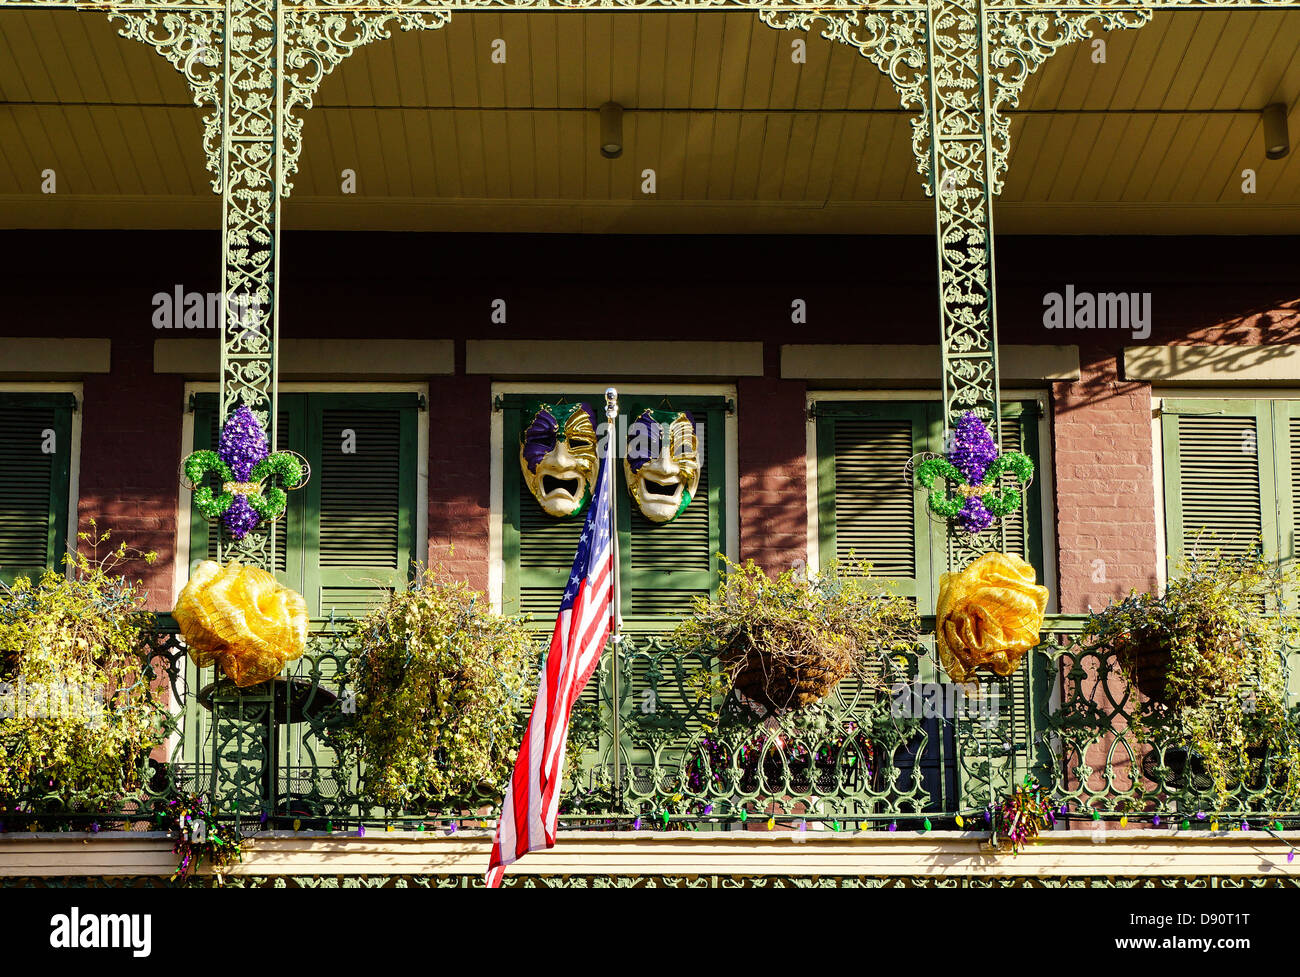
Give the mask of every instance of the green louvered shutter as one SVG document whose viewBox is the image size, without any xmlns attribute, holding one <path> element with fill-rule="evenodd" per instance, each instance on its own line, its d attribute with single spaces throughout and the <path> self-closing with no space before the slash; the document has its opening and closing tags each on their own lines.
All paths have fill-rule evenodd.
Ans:
<svg viewBox="0 0 1300 977">
<path fill-rule="evenodd" d="M 990 769 L 999 771 L 1007 789 L 1030 771 L 1041 778 L 1045 772 L 1041 767 L 1051 761 L 1047 744 L 1035 740 L 1036 732 L 1045 723 L 1050 695 L 1051 668 L 1045 658 L 1031 651 L 1015 674 L 1005 679 L 988 678 L 999 683 L 1000 697 L 999 738 L 1012 744 L 1012 764 L 995 752 L 991 759 L 985 756 L 989 734 L 970 723 L 963 746 L 963 757 L 968 769 L 978 769 L 986 760 L 990 760 Z M 1041 529 L 1043 465 L 1048 461 L 1039 454 L 1038 424 L 1040 413 L 1037 401 L 1003 401 L 1000 448 L 1004 451 L 1021 451 L 1035 463 L 1035 477 L 1020 508 L 1004 520 L 1007 552 L 1019 556 L 1034 567 L 1037 583 L 1052 588 L 1055 582 L 1044 579 L 1045 572 Z M 973 803 L 980 803 L 980 788 L 965 780 L 966 798 Z M 1004 476 L 1003 485 L 1016 485 L 1012 476 Z"/>
<path fill-rule="evenodd" d="M 275 561 L 277 578 L 286 585 L 299 589 L 301 582 L 301 522 L 303 515 L 303 503 L 300 493 L 290 492 L 285 514 L 275 524 Z M 218 560 L 218 540 L 221 529 L 220 520 L 208 521 L 191 505 L 190 542 L 190 573 L 201 560 Z M 217 395 L 201 394 L 194 397 L 194 450 L 217 450 L 219 437 Z M 277 451 L 303 443 L 303 395 L 281 395 L 278 418 Z M 208 483 L 216 493 L 221 490 L 220 479 L 210 475 Z"/>
<path fill-rule="evenodd" d="M 628 492 L 621 460 L 616 483 L 619 499 L 620 558 L 622 577 L 622 617 L 627 630 L 666 630 L 691 613 L 696 598 L 709 598 L 716 590 L 723 566 L 720 555 L 725 548 L 725 402 L 720 398 L 671 398 L 667 405 L 660 400 L 642 403 L 630 397 L 624 406 L 629 425 L 646 408 L 689 412 L 694 417 L 700 436 L 701 464 L 699 485 L 691 503 L 674 521 L 656 524 L 643 516 Z"/>
<path fill-rule="evenodd" d="M 71 419 L 76 400 L 70 393 L 64 395 L 0 393 L 0 581 L 10 585 L 19 575 L 37 579 L 46 567 L 62 569 L 68 541 L 68 519 L 71 458 Z"/>
<path fill-rule="evenodd" d="M 503 415 L 503 535 L 502 539 L 504 574 L 503 610 L 508 614 L 535 614 L 534 625 L 547 632 L 552 628 L 572 566 L 587 511 L 569 518 L 555 518 L 546 513 L 529 491 L 521 472 L 519 458 L 521 431 L 542 403 L 588 402 L 597 411 L 603 401 L 593 396 L 557 395 L 545 400 L 534 397 L 508 397 Z"/>
<path fill-rule="evenodd" d="M 1035 463 L 1035 476 L 1032 484 L 1024 494 L 1024 504 L 1005 519 L 1007 551 L 1019 556 L 1034 567 L 1040 584 L 1044 583 L 1044 560 L 1041 523 L 1042 501 L 1041 486 L 1045 475 L 1039 467 L 1046 462 L 1040 457 L 1038 432 L 1039 408 L 1036 401 L 1008 402 L 1002 405 L 1001 448 L 1005 451 L 1016 451 L 1024 453 Z M 1016 485 L 1012 476 L 1004 476 L 1003 485 Z"/>
<path fill-rule="evenodd" d="M 1176 575 L 1180 562 L 1190 555 L 1202 533 L 1201 550 L 1218 548 L 1226 555 L 1242 556 L 1254 552 L 1262 542 L 1267 552 L 1274 551 L 1278 535 L 1274 480 L 1275 449 L 1270 405 L 1265 401 L 1170 400 L 1161 405 L 1166 511 L 1166 547 L 1170 557 L 1169 572 Z"/>
<path fill-rule="evenodd" d="M 313 619 L 358 615 L 407 583 L 417 553 L 415 530 L 417 400 L 413 395 L 359 394 L 283 394 L 279 400 L 277 448 L 296 450 L 307 458 L 313 472 L 307 487 L 290 492 L 286 512 L 276 524 L 276 578 L 304 595 Z M 217 408 L 215 395 L 196 397 L 195 448 L 214 446 L 217 438 Z M 198 559 L 215 559 L 218 526 L 191 512 L 191 568 Z"/>
<path fill-rule="evenodd" d="M 307 414 L 312 479 L 305 490 L 307 510 L 303 540 L 305 587 L 303 591 L 314 614 L 323 618 L 357 616 L 406 586 L 418 555 L 415 536 L 417 402 L 413 395 L 309 394 Z"/>
<path fill-rule="evenodd" d="M 1278 401 L 1273 404 L 1274 423 L 1275 479 L 1278 520 L 1278 557 L 1285 568 L 1296 569 L 1300 558 L 1300 401 Z M 1289 705 L 1294 706 L 1300 702 L 1300 648 L 1292 648 L 1287 655 Z M 1287 593 L 1287 608 L 1292 614 L 1300 610 L 1300 594 Z"/>
<path fill-rule="evenodd" d="M 930 410 L 927 404 L 888 401 L 821 403 L 817 405 L 819 544 L 820 565 L 852 558 L 871 563 L 873 576 L 892 582 L 896 593 L 918 600 L 920 613 L 926 613 L 931 573 L 928 517 L 922 495 L 911 490 L 904 477 L 904 467 L 911 457 L 930 448 Z"/>
</svg>

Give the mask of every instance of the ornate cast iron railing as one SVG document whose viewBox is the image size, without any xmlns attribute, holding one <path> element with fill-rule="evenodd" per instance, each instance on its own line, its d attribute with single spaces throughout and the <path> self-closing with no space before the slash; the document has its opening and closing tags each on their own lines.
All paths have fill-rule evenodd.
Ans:
<svg viewBox="0 0 1300 977">
<path fill-rule="evenodd" d="M 1015 676 L 983 683 L 979 697 L 964 700 L 940 678 L 929 639 L 909 654 L 891 654 L 869 676 L 845 680 L 826 701 L 798 713 L 773 716 L 733 695 L 719 699 L 709 658 L 679 653 L 663 635 L 625 635 L 615 697 L 608 653 L 573 717 L 572 737 L 583 747 L 584 763 L 570 775 L 561 807 L 563 827 L 719 830 L 761 826 L 883 830 L 980 825 L 981 814 L 1029 774 L 1050 789 L 1066 826 L 1075 818 L 1183 820 L 1203 811 L 1265 825 L 1300 816 L 1273 790 L 1266 757 L 1254 779 L 1230 785 L 1226 802 L 1218 800 L 1197 756 L 1173 729 L 1145 719 L 1140 740 L 1130 725 L 1138 698 L 1113 650 L 1079 642 L 1080 617 L 1050 617 L 1044 639 Z M 240 821 L 245 829 L 344 830 L 370 825 L 444 829 L 492 818 L 498 797 L 485 795 L 473 810 L 388 810 L 367 800 L 363 771 L 336 755 L 330 734 L 356 710 L 345 676 L 347 660 L 358 651 L 341 632 L 324 625 L 312 635 L 309 653 L 275 683 L 240 693 L 190 665 L 170 619 L 162 616 L 151 646 L 154 679 L 170 704 L 169 740 L 144 762 L 143 785 L 107 810 L 61 795 L 57 784 L 20 798 L 0 798 L 6 828 L 149 828 L 159 824 L 168 800 L 178 792 L 206 794 L 221 815 Z M 612 783 L 614 701 L 620 710 L 621 782 Z"/>
</svg>

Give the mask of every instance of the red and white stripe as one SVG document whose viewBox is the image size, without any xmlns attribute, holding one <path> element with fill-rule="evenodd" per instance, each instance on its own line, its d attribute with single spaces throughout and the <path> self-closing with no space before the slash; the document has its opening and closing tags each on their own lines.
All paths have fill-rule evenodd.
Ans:
<svg viewBox="0 0 1300 977">
<path fill-rule="evenodd" d="M 606 532 L 606 544 L 590 551 L 592 563 L 571 604 L 566 600 L 557 619 L 535 701 L 506 794 L 486 877 L 488 887 L 499 887 L 506 867 L 530 851 L 554 847 L 565 751 L 572 708 L 597 665 L 611 629 L 611 616 L 613 555 Z"/>
</svg>

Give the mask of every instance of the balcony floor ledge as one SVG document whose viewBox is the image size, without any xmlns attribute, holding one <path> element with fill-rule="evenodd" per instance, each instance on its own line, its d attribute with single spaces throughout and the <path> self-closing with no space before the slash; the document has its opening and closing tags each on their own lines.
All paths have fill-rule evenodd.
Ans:
<svg viewBox="0 0 1300 977">
<path fill-rule="evenodd" d="M 1287 853 L 1300 844 L 1300 831 L 1271 836 L 1263 832 L 1130 830 L 1102 832 L 1104 843 L 1091 831 L 1055 831 L 1017 855 L 988 851 L 986 834 L 978 832 L 840 832 L 808 831 L 676 832 L 565 831 L 554 850 L 533 853 L 510 871 L 517 874 L 620 876 L 806 876 L 1184 877 L 1300 878 L 1300 865 L 1287 864 Z M 480 875 L 486 867 L 492 832 L 483 830 L 417 832 L 371 829 L 361 838 L 354 833 L 263 832 L 248 841 L 243 861 L 225 874 L 254 876 L 383 875 Z M 0 836 L 0 877 L 119 876 L 170 876 L 176 865 L 166 832 L 106 832 L 6 833 Z"/>
</svg>

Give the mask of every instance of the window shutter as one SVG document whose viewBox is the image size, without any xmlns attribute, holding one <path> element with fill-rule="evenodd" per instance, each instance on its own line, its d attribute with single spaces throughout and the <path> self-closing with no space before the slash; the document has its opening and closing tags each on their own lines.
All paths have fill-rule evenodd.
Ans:
<svg viewBox="0 0 1300 977">
<path fill-rule="evenodd" d="M 520 471 L 519 454 L 522 427 L 543 401 L 537 398 L 511 398 L 503 413 L 503 550 L 504 576 L 503 611 L 508 614 L 527 613 L 536 615 L 535 623 L 539 629 L 551 630 L 569 576 L 586 516 L 586 510 L 574 517 L 556 518 L 546 514 L 529 491 Z M 566 403 L 582 400 L 597 404 L 589 397 L 558 396 L 552 399 Z"/>
<path fill-rule="evenodd" d="M 691 503 L 680 516 L 668 523 L 655 523 L 645 518 L 628 492 L 620 457 L 616 485 L 619 497 L 620 557 L 623 578 L 621 611 L 626 629 L 666 630 L 691 613 L 696 598 L 707 598 L 716 592 L 723 566 L 719 553 L 725 548 L 725 406 L 720 399 L 703 400 L 671 398 L 671 409 L 690 412 L 703 433 L 700 438 L 701 462 L 699 486 Z M 629 401 L 624 412 L 629 424 L 646 408 L 657 408 L 658 404 Z"/>
<path fill-rule="evenodd" d="M 313 477 L 307 488 L 308 518 L 304 525 L 306 595 L 320 618 L 358 616 L 406 585 L 415 561 L 416 407 L 411 397 L 403 407 L 393 399 L 375 395 L 309 395 L 307 401 Z"/>
<path fill-rule="evenodd" d="M 904 466 L 913 455 L 930 449 L 930 422 L 927 405 L 892 401 L 817 405 L 818 453 L 819 552 L 821 565 L 853 558 L 872 563 L 872 575 L 892 582 L 896 593 L 918 600 L 923 614 L 929 601 L 931 566 L 929 518 L 922 493 L 913 492 L 904 477 Z"/>
<path fill-rule="evenodd" d="M 1019 556 L 1035 568 L 1039 583 L 1043 584 L 1044 568 L 1041 524 L 1042 502 L 1041 486 L 1044 475 L 1041 468 L 1045 461 L 1039 455 L 1038 423 L 1039 413 L 1037 402 L 1007 402 L 1002 405 L 1001 447 L 1003 451 L 1016 451 L 1024 453 L 1035 463 L 1035 476 L 1032 484 L 1025 493 L 1023 505 L 1004 520 L 1008 552 Z M 1015 479 L 1008 475 L 1003 478 L 1003 486 L 1016 486 Z"/>
<path fill-rule="evenodd" d="M 61 569 L 67 548 L 71 447 L 71 416 L 76 404 L 72 395 L 0 394 L 0 487 L 0 581 L 10 585 L 19 575 L 37 579 L 46 567 Z"/>
<path fill-rule="evenodd" d="M 1050 666 L 1044 657 L 1031 649 L 1017 672 L 1005 679 L 987 676 L 988 688 L 997 683 L 1000 707 L 995 738 L 1011 743 L 1011 757 L 1002 756 L 997 748 L 985 757 L 989 733 L 972 723 L 967 724 L 962 739 L 962 754 L 968 770 L 979 769 L 986 760 L 990 773 L 997 771 L 1003 794 L 1029 770 L 1041 777 L 1042 773 L 1036 766 L 1050 762 L 1046 745 L 1035 741 L 1035 732 L 1046 720 Z M 1037 401 L 1008 401 L 1002 403 L 1001 450 L 1024 452 L 1035 464 L 1035 479 L 1024 495 L 1022 506 L 1004 520 L 1007 552 L 1017 555 L 1034 567 L 1038 583 L 1051 587 L 1054 583 L 1045 580 L 1041 527 L 1042 500 L 1041 489 L 1045 460 L 1039 454 Z M 963 792 L 969 802 L 981 804 L 988 791 L 975 780 L 963 780 Z M 1015 486 L 1015 479 L 1006 475 L 1001 484 Z"/>
<path fill-rule="evenodd" d="M 1277 522 L 1274 504 L 1274 447 L 1268 403 L 1251 401 L 1166 401 L 1162 406 L 1162 424 L 1166 510 L 1166 543 L 1170 556 L 1170 574 L 1176 573 L 1179 563 L 1190 554 L 1202 531 L 1208 535 L 1199 545 L 1204 549 L 1221 549 L 1224 554 L 1245 555 L 1253 552 L 1261 540 L 1267 551 L 1273 551 L 1277 540 Z"/>
<path fill-rule="evenodd" d="M 302 501 L 290 492 L 285 514 L 275 524 L 275 563 L 277 578 L 286 585 L 298 589 L 300 582 L 299 562 L 295 561 L 293 574 L 288 571 L 290 552 L 290 524 L 296 525 L 301 518 Z M 218 541 L 221 530 L 220 520 L 212 521 L 206 519 L 191 504 L 190 573 L 200 560 L 218 560 Z M 216 394 L 202 394 L 195 397 L 193 450 L 216 450 L 219 442 L 218 407 Z M 302 406 L 302 396 L 281 395 L 277 431 L 277 450 L 289 448 L 301 441 L 299 434 Z M 210 474 L 208 483 L 215 493 L 221 490 L 220 479 Z M 291 535 L 300 537 L 300 532 Z"/>
<path fill-rule="evenodd" d="M 276 573 L 281 582 L 303 594 L 313 619 L 356 616 L 405 585 L 417 554 L 415 537 L 416 447 L 416 403 L 408 395 L 286 394 L 279 398 L 277 450 L 297 450 L 307 458 L 313 471 L 307 487 L 289 493 L 286 513 L 276 523 Z M 196 399 L 194 449 L 216 446 L 218 435 L 216 396 L 204 395 Z M 199 559 L 215 559 L 219 524 L 209 522 L 194 511 L 191 526 L 191 568 Z M 355 452 L 344 452 L 343 431 L 352 431 Z"/>
</svg>

